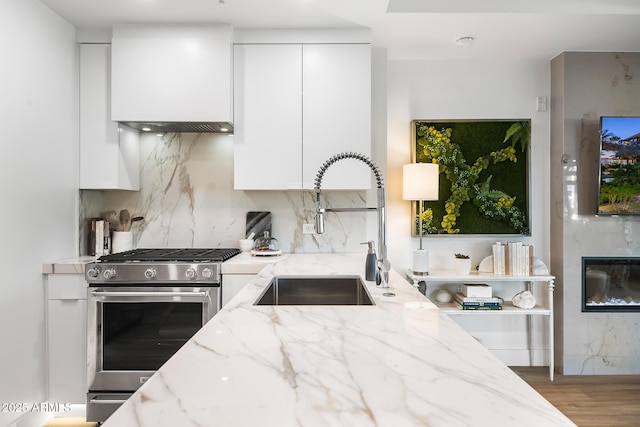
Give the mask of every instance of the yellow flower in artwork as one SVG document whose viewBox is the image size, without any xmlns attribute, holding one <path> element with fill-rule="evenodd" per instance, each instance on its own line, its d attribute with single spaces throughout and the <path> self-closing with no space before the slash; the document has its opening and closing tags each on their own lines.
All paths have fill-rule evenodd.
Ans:
<svg viewBox="0 0 640 427">
<path fill-rule="evenodd" d="M 515 197 L 503 196 L 497 202 L 498 206 L 503 209 L 507 209 L 514 205 L 513 204 L 516 198 Z"/>
<path fill-rule="evenodd" d="M 456 135 L 452 141 L 453 129 L 427 123 L 417 123 L 416 128 L 417 133 L 416 148 L 417 161 L 438 164 L 440 176 L 450 187 L 449 197 L 444 204 L 444 212 L 436 210 L 438 218 L 423 216 L 423 221 L 431 223 L 433 227 L 442 226 L 436 232 L 452 234 L 459 233 L 460 229 L 456 227 L 461 215 L 461 207 L 471 200 L 478 207 L 480 215 L 493 220 L 506 222 L 519 231 L 526 231 L 526 219 L 520 220 L 518 215 L 522 216 L 515 203 L 515 197 L 511 197 L 500 191 L 491 191 L 488 184 L 490 176 L 484 185 L 481 181 L 481 174 L 493 164 L 507 161 L 516 163 L 518 159 L 514 143 L 505 145 L 477 158 L 476 162 L 468 163 L 460 146 L 461 138 L 469 138 L 468 144 L 475 143 L 473 135 Z M 509 130 L 503 143 L 515 138 L 515 131 Z M 464 227 L 474 227 L 465 222 Z M 484 136 L 480 135 L 479 140 L 483 140 Z M 416 222 L 420 219 L 416 216 Z"/>
</svg>

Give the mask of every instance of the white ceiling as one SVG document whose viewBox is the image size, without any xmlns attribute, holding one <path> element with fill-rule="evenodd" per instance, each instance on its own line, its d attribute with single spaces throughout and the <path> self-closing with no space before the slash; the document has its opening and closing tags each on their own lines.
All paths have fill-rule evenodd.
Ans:
<svg viewBox="0 0 640 427">
<path fill-rule="evenodd" d="M 640 51 L 640 0 L 423 0 L 40 0 L 77 28 L 108 28 L 117 23 L 186 23 L 221 22 L 230 23 L 236 28 L 333 28 L 360 27 L 371 28 L 373 46 L 386 48 L 390 59 L 432 59 L 515 58 L 550 59 L 562 51 Z M 462 48 L 456 45 L 455 40 L 465 35 L 476 38 L 471 46 Z"/>
</svg>

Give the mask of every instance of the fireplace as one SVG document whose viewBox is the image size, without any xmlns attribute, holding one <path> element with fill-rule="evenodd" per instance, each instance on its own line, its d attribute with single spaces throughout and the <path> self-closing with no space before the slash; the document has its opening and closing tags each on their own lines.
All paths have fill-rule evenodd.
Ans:
<svg viewBox="0 0 640 427">
<path fill-rule="evenodd" d="M 582 312 L 640 312 L 640 257 L 582 257 Z"/>
</svg>

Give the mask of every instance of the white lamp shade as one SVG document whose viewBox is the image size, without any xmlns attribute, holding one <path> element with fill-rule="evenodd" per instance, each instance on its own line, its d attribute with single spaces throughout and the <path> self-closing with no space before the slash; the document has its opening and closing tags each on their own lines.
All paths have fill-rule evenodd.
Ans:
<svg viewBox="0 0 640 427">
<path fill-rule="evenodd" d="M 433 201 L 438 200 L 439 194 L 439 165 L 432 163 L 415 163 L 411 164 L 407 164 L 403 166 L 403 200 L 416 200 Z"/>
</svg>

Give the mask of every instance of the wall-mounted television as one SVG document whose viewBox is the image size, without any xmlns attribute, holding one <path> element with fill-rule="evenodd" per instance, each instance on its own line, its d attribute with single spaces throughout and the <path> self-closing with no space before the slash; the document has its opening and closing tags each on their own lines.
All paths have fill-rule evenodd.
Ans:
<svg viewBox="0 0 640 427">
<path fill-rule="evenodd" d="M 598 215 L 640 215 L 640 117 L 602 116 L 600 120 L 600 173 L 598 199 Z"/>
</svg>

